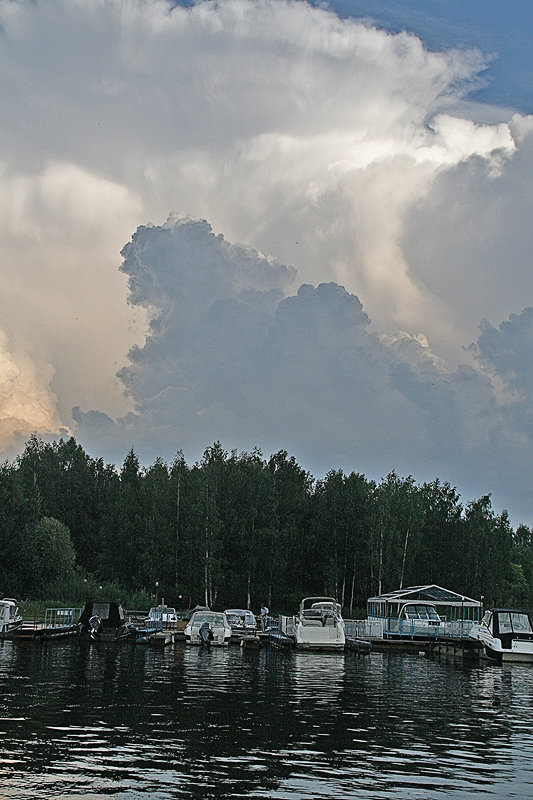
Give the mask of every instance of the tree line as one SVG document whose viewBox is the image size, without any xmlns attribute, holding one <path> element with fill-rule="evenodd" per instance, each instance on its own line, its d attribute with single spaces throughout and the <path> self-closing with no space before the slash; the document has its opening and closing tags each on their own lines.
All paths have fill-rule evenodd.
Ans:
<svg viewBox="0 0 533 800">
<path fill-rule="evenodd" d="M 218 442 L 206 449 L 201 460 L 189 467 L 180 451 L 170 464 L 158 458 L 151 466 L 142 468 L 133 449 L 126 455 L 121 469 L 89 456 L 73 438 L 47 444 L 33 435 L 21 455 L 0 465 L 0 591 L 9 596 L 79 602 L 99 593 L 126 603 L 147 602 L 156 594 L 181 609 L 203 603 L 215 608 L 248 607 L 257 610 L 261 602 L 282 613 L 293 613 L 303 596 L 334 595 L 349 615 L 363 614 L 368 597 L 403 587 L 434 583 L 494 605 L 533 607 L 533 531 L 523 524 L 513 531 L 506 512 L 495 514 L 489 494 L 463 505 L 455 488 L 439 480 L 421 484 L 392 472 L 378 483 L 358 473 L 332 469 L 323 479 L 316 480 L 283 450 L 265 458 L 257 448 L 249 453 L 226 452 Z"/>
</svg>

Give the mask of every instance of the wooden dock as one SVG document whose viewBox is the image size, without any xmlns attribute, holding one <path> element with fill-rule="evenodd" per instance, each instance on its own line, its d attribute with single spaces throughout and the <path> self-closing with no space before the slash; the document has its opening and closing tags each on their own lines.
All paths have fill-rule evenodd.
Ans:
<svg viewBox="0 0 533 800">
<path fill-rule="evenodd" d="M 468 660 L 473 661 L 479 658 L 481 647 L 479 643 L 472 639 L 453 637 L 433 639 L 429 640 L 417 638 L 403 639 L 395 636 L 395 638 L 371 639 L 372 651 L 376 652 L 419 653 L 431 657 L 439 657 L 451 660 Z"/>
<path fill-rule="evenodd" d="M 472 639 L 440 639 L 430 643 L 428 655 L 452 660 L 478 661 L 483 650 L 483 646 L 479 641 Z"/>
<path fill-rule="evenodd" d="M 78 629 L 76 624 L 64 625 L 48 626 L 43 622 L 24 622 L 22 626 L 12 631 L 11 638 L 19 640 L 39 640 L 39 641 L 63 638 L 75 635 Z"/>
</svg>

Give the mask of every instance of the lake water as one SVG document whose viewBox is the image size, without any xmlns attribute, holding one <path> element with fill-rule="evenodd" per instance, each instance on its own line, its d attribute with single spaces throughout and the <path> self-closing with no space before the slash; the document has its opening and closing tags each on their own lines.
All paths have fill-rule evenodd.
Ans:
<svg viewBox="0 0 533 800">
<path fill-rule="evenodd" d="M 179 644 L 160 650 L 137 645 L 105 646 L 67 640 L 42 644 L 0 641 L 0 799 L 5 800 L 93 800 L 109 796 L 118 800 L 172 800 L 176 798 L 283 798 L 434 799 L 533 798 L 533 665 L 469 666 L 411 655 L 282 653 L 268 648 L 252 653 L 233 646 L 208 652 Z"/>
</svg>

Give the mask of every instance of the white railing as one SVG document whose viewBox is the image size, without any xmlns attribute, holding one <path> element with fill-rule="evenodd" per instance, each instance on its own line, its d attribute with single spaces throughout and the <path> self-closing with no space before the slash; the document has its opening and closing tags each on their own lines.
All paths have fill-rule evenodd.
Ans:
<svg viewBox="0 0 533 800">
<path fill-rule="evenodd" d="M 45 628 L 61 628 L 73 626 L 79 616 L 80 612 L 80 608 L 53 608 L 51 609 L 46 609 L 44 625 Z"/>
<path fill-rule="evenodd" d="M 366 640 L 373 639 L 383 639 L 384 629 L 384 621 L 380 620 L 345 620 L 345 631 L 347 635 L 360 639 Z"/>
<path fill-rule="evenodd" d="M 446 639 L 453 638 L 462 639 L 467 638 L 475 622 L 471 620 L 458 620 L 450 622 L 442 622 L 438 625 L 430 625 L 422 620 L 407 620 L 395 618 L 380 620 L 376 619 L 370 620 L 345 620 L 346 634 L 364 639 L 381 639 L 389 635 L 405 638 Z"/>
</svg>

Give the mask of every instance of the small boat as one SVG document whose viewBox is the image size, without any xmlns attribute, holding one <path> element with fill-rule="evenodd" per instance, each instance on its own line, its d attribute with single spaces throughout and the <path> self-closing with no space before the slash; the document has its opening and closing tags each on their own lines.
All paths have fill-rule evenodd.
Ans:
<svg viewBox="0 0 533 800">
<path fill-rule="evenodd" d="M 12 631 L 16 630 L 22 626 L 23 620 L 22 616 L 19 612 L 16 601 L 11 598 L 5 598 L 0 601 L 0 638 L 9 635 Z"/>
<path fill-rule="evenodd" d="M 224 612 L 202 611 L 195 611 L 184 630 L 185 642 L 189 644 L 210 646 L 211 645 L 223 646 L 228 645 L 231 637 L 231 627 Z"/>
<path fill-rule="evenodd" d="M 125 615 L 122 606 L 113 601 L 88 601 L 84 607 L 78 623 L 78 629 L 81 636 L 89 636 L 93 641 L 114 642 L 126 639 L 131 631 L 131 626 Z"/>
<path fill-rule="evenodd" d="M 345 649 L 353 652 L 360 655 L 368 655 L 371 651 L 372 646 L 370 640 L 360 638 L 346 635 L 346 644 Z"/>
<path fill-rule="evenodd" d="M 527 612 L 519 610 L 496 608 L 486 611 L 480 623 L 473 626 L 469 633 L 470 637 L 480 642 L 484 646 L 483 655 L 488 659 L 499 663 L 503 661 L 520 662 L 533 662 L 533 628 L 531 620 Z"/>
<path fill-rule="evenodd" d="M 148 629 L 157 629 L 159 630 L 174 629 L 178 627 L 178 619 L 175 608 L 166 606 L 163 600 L 160 605 L 151 608 L 145 620 L 145 627 Z"/>
<path fill-rule="evenodd" d="M 294 621 L 294 634 L 296 649 L 344 650 L 345 644 L 345 627 L 341 612 L 341 606 L 335 599 L 326 597 L 310 597 L 302 600 L 299 612 Z"/>
<path fill-rule="evenodd" d="M 230 625 L 233 636 L 240 636 L 250 634 L 255 634 L 257 631 L 257 623 L 256 618 L 252 611 L 241 609 L 228 609 L 224 612 Z"/>
<path fill-rule="evenodd" d="M 442 621 L 437 611 L 434 603 L 414 601 L 405 602 L 401 608 L 398 616 L 399 624 L 399 632 L 414 635 L 423 635 L 428 634 L 433 635 L 438 627 L 442 625 Z"/>
</svg>

